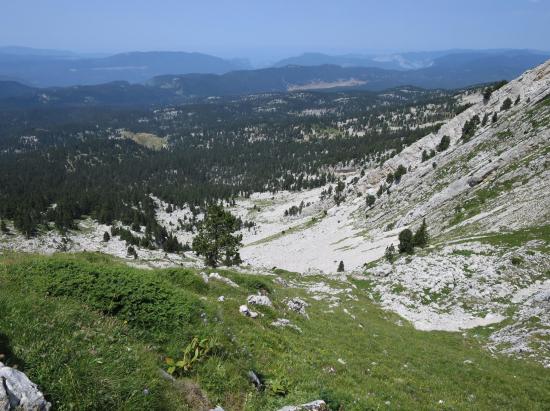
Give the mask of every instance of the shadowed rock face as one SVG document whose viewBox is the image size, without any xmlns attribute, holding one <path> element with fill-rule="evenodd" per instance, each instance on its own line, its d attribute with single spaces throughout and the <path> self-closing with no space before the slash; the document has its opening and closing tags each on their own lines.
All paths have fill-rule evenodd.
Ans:
<svg viewBox="0 0 550 411">
<path fill-rule="evenodd" d="M 52 405 L 44 399 L 44 395 L 39 391 L 37 386 L 29 380 L 25 374 L 13 368 L 4 366 L 0 361 L 0 411 L 9 411 L 13 410 L 22 411 L 49 411 Z"/>
</svg>

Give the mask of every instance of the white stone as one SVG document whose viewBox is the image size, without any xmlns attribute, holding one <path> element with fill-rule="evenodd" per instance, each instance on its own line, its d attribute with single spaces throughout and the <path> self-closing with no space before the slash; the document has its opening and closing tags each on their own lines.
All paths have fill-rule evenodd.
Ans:
<svg viewBox="0 0 550 411">
<path fill-rule="evenodd" d="M 13 410 L 22 411 L 47 411 L 51 409 L 51 404 L 45 400 L 44 396 L 39 390 L 36 384 L 32 383 L 24 373 L 13 368 L 5 366 L 0 361 L 0 410 L 5 411 Z"/>
</svg>

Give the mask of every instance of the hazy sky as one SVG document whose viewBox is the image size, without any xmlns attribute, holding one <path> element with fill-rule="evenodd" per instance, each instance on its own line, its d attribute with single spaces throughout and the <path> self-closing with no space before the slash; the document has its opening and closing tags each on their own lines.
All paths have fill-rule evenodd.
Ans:
<svg viewBox="0 0 550 411">
<path fill-rule="evenodd" d="M 239 56 L 308 51 L 343 52 L 358 52 L 372 50 L 429 50 L 455 48 L 532 48 L 550 50 L 550 0 L 203 0 L 199 1 L 173 0 L 0 0 L 0 45 L 17 45 L 91 52 L 112 52 L 136 50 L 170 50 L 203 51 L 225 56 Z"/>
</svg>

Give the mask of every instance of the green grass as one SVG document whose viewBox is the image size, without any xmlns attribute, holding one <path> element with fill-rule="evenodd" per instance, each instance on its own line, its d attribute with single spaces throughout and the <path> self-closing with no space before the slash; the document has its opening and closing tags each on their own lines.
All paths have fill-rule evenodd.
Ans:
<svg viewBox="0 0 550 411">
<path fill-rule="evenodd" d="M 480 340 L 468 334 L 418 331 L 409 325 L 397 326 L 398 316 L 382 310 L 369 298 L 374 283 L 364 280 L 354 280 L 356 301 L 343 298 L 340 306 L 329 311 L 327 301 L 316 301 L 301 288 L 279 287 L 270 277 L 218 271 L 242 285 L 237 289 L 215 281 L 203 284 L 193 270 L 143 270 L 127 267 L 110 258 L 95 254 L 57 255 L 50 257 L 9 254 L 0 257 L 0 349 L 8 355 L 8 363 L 17 362 L 41 388 L 58 409 L 152 409 L 176 410 L 193 408 L 199 394 L 209 397 L 211 405 L 220 404 L 227 410 L 274 410 L 288 404 L 297 404 L 324 397 L 334 410 L 407 409 L 534 409 L 544 409 L 550 400 L 547 383 L 550 371 L 535 363 L 494 356 L 485 351 Z M 158 371 L 165 355 L 176 356 L 194 334 L 217 341 L 216 349 L 185 378 L 173 385 L 161 380 Z M 265 315 L 255 320 L 239 315 L 238 308 L 248 295 L 259 290 L 268 291 L 275 308 L 253 308 Z M 266 380 L 284 382 L 288 392 L 285 397 L 257 391 L 248 381 L 246 373 L 252 369 Z M 333 288 L 348 288 L 349 284 L 321 277 L 299 277 L 294 273 L 277 270 L 279 276 L 304 283 L 324 281 Z M 308 300 L 309 320 L 285 309 L 284 299 L 297 296 Z M 269 324 L 276 318 L 288 318 L 302 329 L 303 333 L 287 328 L 275 328 Z M 149 316 L 162 313 L 158 323 L 151 323 Z M 227 299 L 222 304 L 216 300 L 221 294 Z M 88 281 L 90 276 L 98 279 L 97 283 Z M 345 307 L 357 320 L 344 312 Z M 120 303 L 123 309 L 112 309 Z"/>
</svg>

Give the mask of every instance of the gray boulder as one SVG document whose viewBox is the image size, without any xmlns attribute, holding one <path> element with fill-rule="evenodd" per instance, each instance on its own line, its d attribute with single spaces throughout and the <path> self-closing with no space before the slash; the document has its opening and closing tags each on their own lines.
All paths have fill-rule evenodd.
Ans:
<svg viewBox="0 0 550 411">
<path fill-rule="evenodd" d="M 307 313 L 306 313 L 305 309 L 308 305 L 308 303 L 303 300 L 299 298 L 292 298 L 287 301 L 287 307 L 291 310 L 300 314 L 306 317 L 307 317 Z"/>
<path fill-rule="evenodd" d="M 264 295 L 250 295 L 247 299 L 247 303 L 251 305 L 259 305 L 272 307 L 272 303 L 268 297 Z"/>
<path fill-rule="evenodd" d="M 278 410 L 279 411 L 329 411 L 329 409 L 325 402 L 322 400 L 318 400 L 305 404 L 294 406 L 286 406 Z"/>
<path fill-rule="evenodd" d="M 13 368 L 5 366 L 0 361 L 0 411 L 49 411 L 52 405 L 44 399 L 44 395 L 38 389 L 37 385 L 31 382 L 24 373 Z"/>
</svg>

